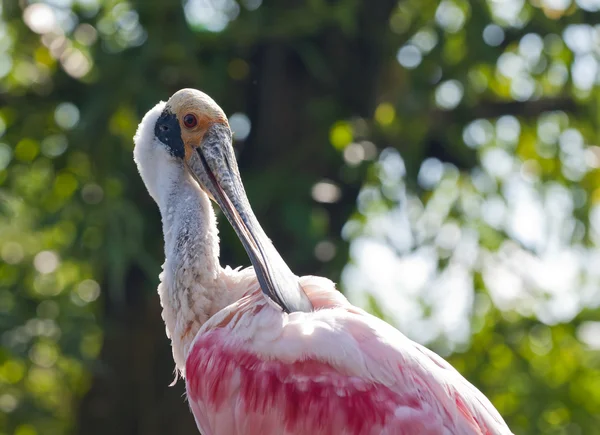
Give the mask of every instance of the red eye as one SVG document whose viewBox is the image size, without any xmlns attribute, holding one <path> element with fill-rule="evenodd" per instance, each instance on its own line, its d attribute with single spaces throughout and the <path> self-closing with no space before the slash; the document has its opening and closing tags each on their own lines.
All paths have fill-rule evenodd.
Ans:
<svg viewBox="0 0 600 435">
<path fill-rule="evenodd" d="M 197 119 L 195 115 L 191 114 L 186 114 L 183 119 L 183 122 L 186 128 L 192 128 L 196 126 L 197 124 Z"/>
</svg>

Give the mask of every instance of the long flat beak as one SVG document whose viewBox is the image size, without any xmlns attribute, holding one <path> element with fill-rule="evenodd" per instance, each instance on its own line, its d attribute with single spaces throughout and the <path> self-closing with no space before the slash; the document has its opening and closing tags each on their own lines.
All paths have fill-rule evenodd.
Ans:
<svg viewBox="0 0 600 435">
<path fill-rule="evenodd" d="M 266 235 L 255 216 L 248 201 L 239 173 L 231 142 L 231 132 L 227 126 L 215 123 L 205 134 L 201 145 L 187 163 L 189 171 L 199 184 L 206 190 L 218 204 L 239 237 L 254 267 L 261 289 L 268 299 L 287 313 L 299 311 L 308 312 L 313 311 L 313 306 L 301 287 L 298 278 L 289 268 Z"/>
</svg>

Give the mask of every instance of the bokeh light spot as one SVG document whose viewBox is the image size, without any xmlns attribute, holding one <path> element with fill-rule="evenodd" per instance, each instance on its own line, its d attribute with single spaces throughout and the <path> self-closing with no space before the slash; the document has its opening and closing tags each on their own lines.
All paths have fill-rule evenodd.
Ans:
<svg viewBox="0 0 600 435">
<path fill-rule="evenodd" d="M 408 69 L 413 69 L 417 67 L 421 63 L 422 59 L 422 55 L 419 49 L 411 44 L 409 44 L 404 46 L 398 51 L 397 55 L 397 59 L 400 64 L 404 67 Z"/>
<path fill-rule="evenodd" d="M 327 180 L 323 180 L 315 184 L 312 188 L 312 196 L 315 201 L 323 203 L 335 203 L 340 199 L 341 195 L 341 190 L 337 185 L 332 182 Z"/>
<path fill-rule="evenodd" d="M 38 435 L 37 431 L 36 431 L 35 427 L 29 424 L 22 424 L 17 427 L 14 432 L 14 435 Z"/>
<path fill-rule="evenodd" d="M 10 413 L 14 411 L 17 407 L 19 403 L 19 402 L 15 396 L 7 393 L 5 394 L 0 395 L 0 410 L 1 410 L 5 413 Z"/>
<path fill-rule="evenodd" d="M 364 148 L 361 144 L 355 143 L 350 143 L 344 150 L 344 159 L 349 166 L 355 166 L 361 163 L 365 158 L 365 152 Z"/>
<path fill-rule="evenodd" d="M 489 24 L 484 28 L 483 35 L 483 39 L 486 44 L 494 47 L 498 46 L 504 41 L 505 35 L 504 30 L 499 26 L 495 24 Z"/>
<path fill-rule="evenodd" d="M 427 27 L 417 32 L 412 38 L 411 41 L 422 53 L 428 53 L 437 45 L 438 41 L 438 36 L 435 30 L 431 28 Z"/>
<path fill-rule="evenodd" d="M 67 150 L 68 142 L 66 136 L 60 134 L 58 135 L 53 135 L 49 136 L 42 140 L 41 145 L 41 150 L 44 155 L 52 158 L 57 157 L 63 154 Z"/>
<path fill-rule="evenodd" d="M 251 11 L 253 11 L 259 8 L 262 4 L 262 0 L 243 0 L 242 3 L 244 4 L 245 8 Z"/>
<path fill-rule="evenodd" d="M 251 130 L 251 122 L 247 115 L 243 113 L 234 113 L 229 119 L 229 123 L 234 135 L 234 139 L 242 141 L 246 139 L 249 135 Z"/>
<path fill-rule="evenodd" d="M 331 143 L 335 148 L 339 150 L 343 150 L 346 146 L 352 142 L 353 138 L 353 134 L 351 125 L 347 122 L 343 121 L 337 121 L 331 128 L 329 134 L 329 138 Z"/>
<path fill-rule="evenodd" d="M 66 73 L 75 78 L 80 78 L 86 75 L 91 70 L 92 66 L 91 60 L 78 49 L 68 48 L 62 54 L 60 58 L 62 65 Z"/>
<path fill-rule="evenodd" d="M 0 171 L 3 170 L 8 167 L 12 157 L 12 149 L 8 145 L 4 143 L 0 143 Z"/>
<path fill-rule="evenodd" d="M 9 264 L 18 264 L 23 260 L 24 256 L 24 252 L 22 247 L 20 243 L 14 242 L 7 242 L 2 246 L 1 253 L 2 259 Z"/>
<path fill-rule="evenodd" d="M 387 126 L 393 123 L 396 115 L 394 107 L 388 103 L 381 103 L 377 108 L 375 112 L 375 119 L 379 124 L 383 126 Z"/>
<path fill-rule="evenodd" d="M 441 161 L 435 158 L 426 158 L 422 163 L 418 175 L 418 181 L 420 186 L 426 189 L 432 189 L 439 183 L 442 178 L 444 170 L 443 169 L 443 165 Z"/>
<path fill-rule="evenodd" d="M 101 186 L 95 183 L 89 183 L 84 185 L 81 191 L 82 198 L 86 203 L 91 204 L 99 204 L 102 200 L 104 196 L 104 192 Z"/>
<path fill-rule="evenodd" d="M 453 109 L 458 106 L 458 105 L 462 99 L 464 90 L 462 85 L 459 81 L 455 80 L 449 80 L 442 83 L 436 88 L 435 95 L 436 104 L 443 109 L 449 110 Z"/>
<path fill-rule="evenodd" d="M 334 258 L 336 253 L 336 249 L 335 244 L 330 241 L 325 240 L 318 243 L 315 247 L 314 254 L 317 259 L 322 262 L 326 262 L 330 261 Z"/>
<path fill-rule="evenodd" d="M 26 162 L 30 162 L 34 160 L 37 156 L 39 152 L 39 145 L 34 139 L 24 138 L 18 142 L 14 152 L 15 158 L 21 161 Z"/>
<path fill-rule="evenodd" d="M 35 3 L 26 7 L 23 13 L 23 20 L 32 31 L 41 34 L 47 33 L 55 29 L 57 25 L 56 17 L 52 8 L 46 4 L 42 3 Z"/>
<path fill-rule="evenodd" d="M 80 43 L 84 45 L 89 46 L 93 45 L 96 41 L 98 37 L 98 33 L 96 29 L 91 25 L 87 23 L 83 23 L 77 27 L 74 33 L 75 40 Z"/>
<path fill-rule="evenodd" d="M 55 252 L 51 251 L 40 251 L 34 258 L 34 266 L 39 273 L 43 274 L 47 274 L 51 273 L 55 271 L 59 265 L 60 261 L 58 256 Z"/>
<path fill-rule="evenodd" d="M 66 130 L 69 130 L 73 128 L 78 124 L 80 117 L 80 113 L 78 108 L 74 104 L 65 102 L 58 105 L 55 111 L 54 116 L 56 124 L 60 127 Z"/>
<path fill-rule="evenodd" d="M 445 30 L 450 33 L 456 33 L 463 27 L 466 18 L 464 12 L 453 1 L 447 0 L 443 0 L 439 5 L 436 11 L 435 16 L 436 22 Z"/>
<path fill-rule="evenodd" d="M 83 301 L 87 303 L 95 301 L 100 295 L 101 290 L 99 285 L 95 280 L 88 279 L 81 282 L 77 287 L 76 291 L 78 295 Z"/>
</svg>

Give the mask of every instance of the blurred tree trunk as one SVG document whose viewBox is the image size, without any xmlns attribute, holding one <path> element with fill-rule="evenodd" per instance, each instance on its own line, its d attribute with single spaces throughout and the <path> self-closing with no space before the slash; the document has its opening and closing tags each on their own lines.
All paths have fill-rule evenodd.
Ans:
<svg viewBox="0 0 600 435">
<path fill-rule="evenodd" d="M 249 197 L 263 196 L 256 211 L 267 232 L 297 274 L 329 274 L 347 261 L 346 245 L 338 238 L 335 242 L 340 253 L 329 270 L 313 256 L 314 241 L 300 233 L 295 233 L 285 221 L 291 212 L 302 222 L 309 222 L 314 204 L 310 196 L 311 186 L 323 177 L 340 181 L 341 156 L 328 144 L 329 127 L 336 121 L 353 115 L 368 116 L 376 103 L 374 97 L 384 58 L 390 58 L 384 40 L 391 11 L 398 2 L 386 0 L 372 2 L 365 0 L 355 9 L 357 27 L 350 37 L 337 28 L 325 27 L 310 39 L 305 37 L 282 40 L 265 39 L 254 48 L 250 60 L 254 80 L 249 80 L 243 90 L 248 115 L 253 122 L 252 133 L 241 153 L 240 167 L 249 185 Z M 105 340 L 98 367 L 94 368 L 93 385 L 80 407 L 78 430 L 81 435 L 196 434 L 195 424 L 184 397 L 183 381 L 170 389 L 174 366 L 155 291 L 156 285 L 135 268 L 126 272 L 126 288 L 135 295 L 125 299 L 125 305 L 110 300 L 111 291 L 105 292 L 107 300 L 104 314 Z M 175 34 L 159 31 L 165 38 L 162 48 L 196 36 L 183 30 L 183 18 L 177 2 L 158 10 L 156 1 L 137 4 L 142 24 L 149 28 L 171 28 Z M 329 217 L 329 233 L 339 235 L 342 226 L 354 208 L 358 186 L 341 182 L 342 201 L 325 207 Z M 137 64 L 122 58 L 116 72 L 132 71 L 156 75 L 157 89 L 190 86 L 185 79 L 167 86 L 159 80 L 161 65 L 155 64 L 162 54 L 141 53 Z M 237 265 L 248 261 L 229 246 L 237 245 L 232 232 L 222 224 L 222 263 Z M 332 109 L 324 112 L 321 119 L 311 118 L 311 106 L 323 102 L 325 97 L 336 104 Z M 267 192 L 253 182 L 263 173 L 270 173 L 274 181 Z M 329 78 L 313 74 L 307 56 L 322 64 L 318 66 L 328 73 Z M 224 106 L 240 97 L 212 94 Z M 265 3 L 262 7 L 270 7 L 275 16 L 287 6 Z M 155 238 L 159 237 L 159 221 L 151 221 L 153 231 L 145 230 Z M 114 70 L 114 58 L 110 64 L 97 66 Z M 141 188 L 134 195 L 147 197 Z M 209 83 L 204 89 L 211 93 Z"/>
<path fill-rule="evenodd" d="M 175 434 L 196 434 L 195 423 L 184 399 L 184 383 L 180 381 L 174 387 L 168 388 L 174 377 L 174 364 L 169 343 L 162 320 L 158 298 L 154 296 L 141 298 L 128 304 L 125 310 L 108 307 L 105 319 L 105 341 L 93 379 L 92 387 L 80 406 L 79 433 L 89 435 L 101 434 L 122 435 L 142 434 L 146 435 Z M 147 285 L 140 279 L 142 275 L 135 270 L 128 282 L 135 289 Z"/>
<path fill-rule="evenodd" d="M 334 122 L 355 116 L 370 117 L 376 106 L 377 89 L 382 73 L 384 59 L 389 59 L 394 48 L 389 45 L 389 17 L 397 1 L 384 0 L 375 2 L 365 0 L 357 4 L 354 12 L 355 31 L 348 35 L 337 27 L 324 27 L 317 35 L 288 40 L 274 40 L 260 45 L 251 61 L 257 68 L 257 72 L 247 91 L 249 114 L 253 122 L 253 129 L 247 145 L 240 154 L 240 166 L 248 181 L 267 172 L 274 176 L 268 192 L 260 191 L 262 185 L 256 188 L 262 196 L 271 196 L 267 209 L 256 211 L 268 234 L 297 274 L 322 274 L 336 281 L 347 260 L 347 246 L 340 236 L 342 227 L 354 209 L 362 177 L 354 184 L 343 179 L 340 169 L 343 164 L 342 155 L 329 144 L 329 131 Z M 324 178 L 337 182 L 342 191 L 341 200 L 333 204 L 317 205 L 326 210 L 329 224 L 328 233 L 337 236 L 334 242 L 339 251 L 335 260 L 328 265 L 317 260 L 313 254 L 315 240 L 305 233 L 294 233 L 286 222 L 292 213 L 295 221 L 310 222 L 315 205 L 310 195 L 312 185 Z"/>
</svg>

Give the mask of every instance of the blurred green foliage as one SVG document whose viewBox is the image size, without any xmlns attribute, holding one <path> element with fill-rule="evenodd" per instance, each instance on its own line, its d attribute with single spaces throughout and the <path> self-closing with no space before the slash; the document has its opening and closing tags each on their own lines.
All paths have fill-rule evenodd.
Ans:
<svg viewBox="0 0 600 435">
<path fill-rule="evenodd" d="M 123 1 L 119 0 L 3 0 L 0 14 L 0 435 L 196 433 L 179 386 L 169 390 L 173 367 L 155 292 L 163 254 L 158 212 L 143 188 L 132 161 L 132 137 L 143 112 L 181 87 L 197 87 L 211 94 L 232 118 L 244 181 L 259 218 L 296 273 L 322 274 L 338 280 L 351 298 L 443 354 L 493 401 L 516 434 L 600 434 L 600 207 L 600 121 L 598 0 L 442 0 L 295 0 L 287 2 L 252 0 Z M 402 274 L 401 260 L 425 252 L 434 265 L 426 284 L 413 287 L 408 277 L 398 285 L 379 286 L 381 273 Z M 429 290 L 443 286 L 457 269 L 464 278 L 460 334 L 440 321 L 457 307 Z M 221 225 L 223 265 L 248 263 L 231 229 Z M 360 257 L 365 240 L 379 245 L 393 261 L 386 270 L 374 270 Z M 415 303 L 417 317 L 400 315 L 397 294 Z M 411 242 L 398 242 L 398 229 L 406 227 Z"/>
</svg>

